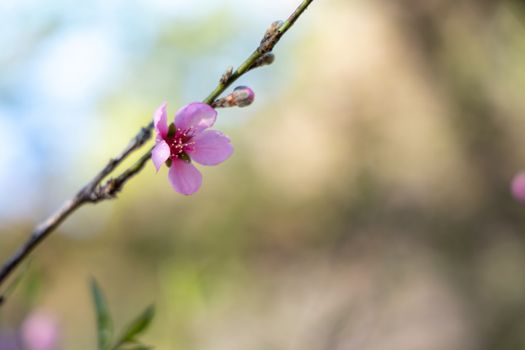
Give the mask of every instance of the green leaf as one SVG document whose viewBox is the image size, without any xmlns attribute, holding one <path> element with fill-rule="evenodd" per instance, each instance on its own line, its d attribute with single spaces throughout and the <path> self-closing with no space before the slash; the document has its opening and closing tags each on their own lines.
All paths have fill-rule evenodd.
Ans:
<svg viewBox="0 0 525 350">
<path fill-rule="evenodd" d="M 104 295 L 97 283 L 93 278 L 91 281 L 91 289 L 93 301 L 95 306 L 97 325 L 98 349 L 101 350 L 106 350 L 110 349 L 111 340 L 113 333 L 113 329 L 111 317 Z"/>
<path fill-rule="evenodd" d="M 135 341 L 137 336 L 145 331 L 151 323 L 154 317 L 155 311 L 154 306 L 150 305 L 135 319 L 126 326 L 123 331 L 121 336 L 118 339 L 115 348 L 130 342 Z M 135 347 L 134 349 L 150 349 L 147 347 Z"/>
</svg>

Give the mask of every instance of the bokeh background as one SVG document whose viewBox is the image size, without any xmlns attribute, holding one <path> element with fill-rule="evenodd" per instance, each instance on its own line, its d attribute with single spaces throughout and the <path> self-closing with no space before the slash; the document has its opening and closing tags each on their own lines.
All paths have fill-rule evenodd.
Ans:
<svg viewBox="0 0 525 350">
<path fill-rule="evenodd" d="M 96 348 L 95 319 L 88 288 L 89 277 L 95 276 L 106 292 L 118 328 L 152 301 L 157 305 L 157 318 L 143 340 L 159 349 L 233 350 L 386 349 L 525 349 L 525 208 L 508 193 L 510 180 L 525 164 L 525 7 L 521 1 L 441 0 L 318 0 L 277 47 L 275 64 L 250 73 L 239 82 L 256 90 L 256 103 L 249 108 L 221 110 L 217 128 L 229 134 L 235 147 L 235 155 L 219 167 L 202 168 L 205 183 L 199 193 L 189 198 L 176 194 L 168 185 L 166 168 L 156 175 L 151 165 L 129 183 L 118 200 L 82 208 L 34 253 L 32 260 L 17 271 L 22 280 L 0 311 L 1 350 L 14 348 L 30 315 L 46 315 L 58 329 L 59 349 L 87 350 Z M 166 99 L 171 114 L 181 105 L 207 96 L 227 66 L 238 64 L 254 49 L 270 22 L 289 16 L 299 0 L 133 0 L 85 0 L 1 0 L 0 9 L 0 258 L 4 261 L 27 236 L 33 226 L 73 194 L 150 119 L 155 108 Z"/>
</svg>

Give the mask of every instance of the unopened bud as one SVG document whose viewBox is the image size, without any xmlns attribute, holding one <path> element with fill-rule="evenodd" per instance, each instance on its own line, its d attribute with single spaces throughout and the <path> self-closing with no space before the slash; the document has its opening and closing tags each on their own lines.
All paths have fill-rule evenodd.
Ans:
<svg viewBox="0 0 525 350">
<path fill-rule="evenodd" d="M 236 100 L 236 105 L 240 107 L 244 107 L 252 104 L 255 98 L 255 95 L 252 89 L 248 87 L 244 86 L 240 86 L 235 88 L 232 94 L 233 95 L 235 100 Z"/>
<path fill-rule="evenodd" d="M 233 92 L 223 98 L 218 99 L 211 105 L 215 108 L 222 108 L 238 106 L 239 107 L 244 107 L 248 106 L 252 104 L 255 98 L 255 94 L 251 88 L 244 86 L 240 86 L 235 88 Z"/>
<path fill-rule="evenodd" d="M 226 85 L 228 81 L 229 81 L 233 74 L 233 67 L 229 66 L 226 71 L 222 76 L 220 80 L 221 84 Z"/>
<path fill-rule="evenodd" d="M 272 23 L 268 29 L 266 31 L 261 41 L 259 48 L 259 52 L 264 53 L 271 51 L 273 47 L 278 39 L 278 32 L 279 30 L 282 26 L 284 22 L 280 20 Z"/>
<path fill-rule="evenodd" d="M 267 34 L 270 35 L 274 35 L 280 28 L 283 24 L 284 22 L 281 20 L 276 20 L 278 21 L 274 21 L 267 30 Z"/>
<path fill-rule="evenodd" d="M 268 52 L 257 59 L 251 67 L 251 69 L 252 69 L 268 65 L 271 65 L 275 60 L 275 56 L 273 53 L 269 52 Z"/>
</svg>

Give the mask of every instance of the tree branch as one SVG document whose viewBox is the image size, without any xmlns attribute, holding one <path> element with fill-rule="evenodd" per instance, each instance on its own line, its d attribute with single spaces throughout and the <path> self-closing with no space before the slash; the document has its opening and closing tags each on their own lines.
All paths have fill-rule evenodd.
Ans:
<svg viewBox="0 0 525 350">
<path fill-rule="evenodd" d="M 153 126 L 152 122 L 140 130 L 121 153 L 110 160 L 102 170 L 91 180 L 71 199 L 64 204 L 59 210 L 37 226 L 25 243 L 5 262 L 0 271 L 0 286 L 4 283 L 17 266 L 28 257 L 30 253 L 66 219 L 79 208 L 86 203 L 94 203 L 115 198 L 117 194 L 129 180 L 140 172 L 151 157 L 151 149 L 147 152 L 132 166 L 116 177 L 112 178 L 101 184 L 104 179 L 114 172 L 117 167 L 135 151 L 142 147 L 151 137 Z M 230 68 L 222 77 L 218 85 L 203 102 L 211 105 L 221 94 L 239 78 L 250 70 L 259 66 L 261 61 L 266 55 L 270 55 L 275 46 L 283 36 L 303 13 L 314 0 L 304 0 L 289 18 L 284 22 L 276 22 L 272 24 L 265 34 L 260 44 L 252 54 L 234 71 Z M 4 296 L 0 296 L 0 306 L 5 299 Z"/>
</svg>

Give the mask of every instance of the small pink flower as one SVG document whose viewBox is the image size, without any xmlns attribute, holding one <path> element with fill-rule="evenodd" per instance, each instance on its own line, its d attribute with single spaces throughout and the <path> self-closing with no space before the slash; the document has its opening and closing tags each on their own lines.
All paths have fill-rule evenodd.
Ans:
<svg viewBox="0 0 525 350">
<path fill-rule="evenodd" d="M 521 202 L 525 202 L 525 171 L 522 171 L 517 174 L 514 177 L 511 183 L 511 191 L 513 196 L 517 201 Z"/>
<path fill-rule="evenodd" d="M 167 118 L 166 103 L 162 104 L 154 114 L 154 125 L 157 132 L 156 143 L 152 153 L 152 160 L 157 170 L 165 163 L 169 166 L 168 176 L 171 184 L 176 191 L 185 195 L 193 194 L 200 188 L 202 181 L 202 176 L 198 169 L 192 164 L 191 160 L 206 166 L 216 165 L 228 159 L 233 152 L 233 148 L 227 136 L 215 130 L 207 130 L 216 122 L 217 112 L 207 104 L 196 102 L 185 106 L 176 113 L 174 122 L 167 126 Z"/>
<path fill-rule="evenodd" d="M 30 350 L 56 350 L 58 343 L 59 333 L 58 324 L 54 317 L 42 312 L 35 312 L 28 317 L 23 323 L 21 329 L 23 342 L 26 348 Z"/>
</svg>

